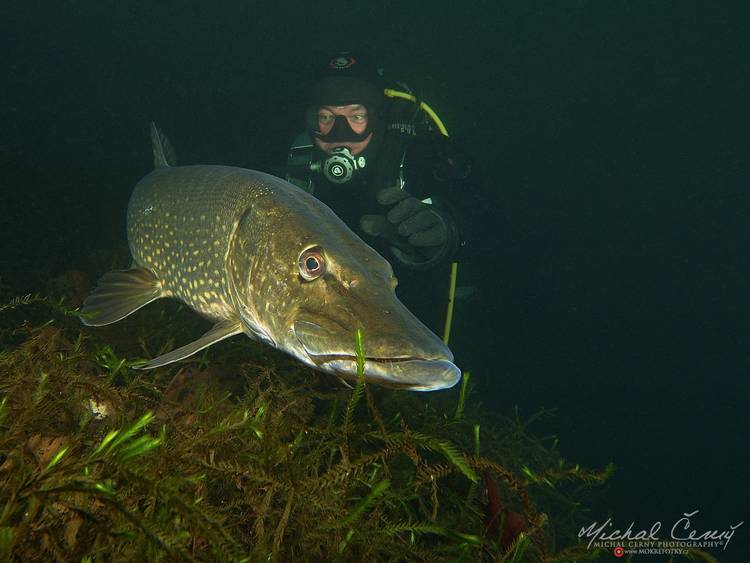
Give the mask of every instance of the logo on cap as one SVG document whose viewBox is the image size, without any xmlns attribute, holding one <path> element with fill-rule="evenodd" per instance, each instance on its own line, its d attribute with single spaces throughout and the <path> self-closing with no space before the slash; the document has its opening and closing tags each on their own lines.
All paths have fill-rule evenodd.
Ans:
<svg viewBox="0 0 750 563">
<path fill-rule="evenodd" d="M 355 58 L 351 56 L 340 56 L 332 59 L 329 63 L 330 68 L 337 70 L 342 70 L 347 69 L 353 66 L 357 62 Z"/>
</svg>

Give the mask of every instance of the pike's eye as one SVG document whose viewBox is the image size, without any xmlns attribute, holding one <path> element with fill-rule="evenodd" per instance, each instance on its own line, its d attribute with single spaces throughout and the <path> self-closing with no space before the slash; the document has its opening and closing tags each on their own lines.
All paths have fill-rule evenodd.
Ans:
<svg viewBox="0 0 750 563">
<path fill-rule="evenodd" d="M 317 278 L 325 272 L 325 260 L 322 251 L 319 247 L 313 247 L 302 252 L 298 262 L 300 274 L 304 280 L 311 281 Z"/>
</svg>

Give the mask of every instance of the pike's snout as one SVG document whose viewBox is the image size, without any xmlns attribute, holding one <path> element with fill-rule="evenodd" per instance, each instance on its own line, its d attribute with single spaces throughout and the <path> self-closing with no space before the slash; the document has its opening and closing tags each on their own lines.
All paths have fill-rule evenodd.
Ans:
<svg viewBox="0 0 750 563">
<path fill-rule="evenodd" d="M 461 377 L 460 369 L 453 363 L 453 354 L 441 340 L 417 321 L 416 330 L 396 330 L 380 333 L 365 330 L 365 376 L 374 383 L 417 391 L 431 391 L 449 388 L 455 385 Z M 321 369 L 349 379 L 355 378 L 357 373 L 356 358 L 354 350 L 354 331 L 348 331 L 324 318 L 299 320 L 293 322 L 293 331 L 309 360 Z"/>
</svg>

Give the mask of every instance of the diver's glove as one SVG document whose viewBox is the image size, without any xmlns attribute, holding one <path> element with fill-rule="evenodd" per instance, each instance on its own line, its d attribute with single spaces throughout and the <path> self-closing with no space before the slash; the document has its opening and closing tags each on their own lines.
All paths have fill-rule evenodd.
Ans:
<svg viewBox="0 0 750 563">
<path fill-rule="evenodd" d="M 443 211 L 414 197 L 398 186 L 392 186 L 378 191 L 375 198 L 382 205 L 393 207 L 384 215 L 365 215 L 360 220 L 361 229 L 367 234 L 384 238 L 389 241 L 394 256 L 403 264 L 414 269 L 426 269 L 441 261 L 451 252 L 455 238 L 455 227 L 451 218 Z"/>
</svg>

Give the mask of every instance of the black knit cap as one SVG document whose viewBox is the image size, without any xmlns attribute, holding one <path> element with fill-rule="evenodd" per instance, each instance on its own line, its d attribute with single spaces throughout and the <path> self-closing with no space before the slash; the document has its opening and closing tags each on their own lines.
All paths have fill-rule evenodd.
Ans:
<svg viewBox="0 0 750 563">
<path fill-rule="evenodd" d="M 324 66 L 320 69 L 317 82 L 312 90 L 312 103 L 317 106 L 325 105 L 340 106 L 352 104 L 361 104 L 371 109 L 377 108 L 383 100 L 383 91 L 382 76 L 374 62 L 364 55 L 347 52 L 342 52 L 328 58 Z"/>
</svg>

